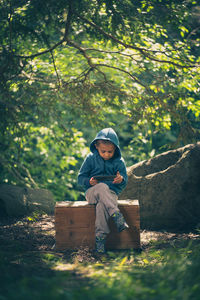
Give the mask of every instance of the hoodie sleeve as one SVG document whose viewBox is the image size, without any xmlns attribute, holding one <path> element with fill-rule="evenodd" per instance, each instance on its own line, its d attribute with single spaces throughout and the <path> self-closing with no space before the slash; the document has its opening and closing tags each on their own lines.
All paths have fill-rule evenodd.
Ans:
<svg viewBox="0 0 200 300">
<path fill-rule="evenodd" d="M 120 174 L 121 175 L 123 176 L 123 180 L 119 185 L 122 191 L 122 189 L 124 189 L 127 184 L 128 178 L 126 168 L 126 167 L 123 157 L 122 159 L 121 157 L 119 166 L 118 170 Z"/>
<path fill-rule="evenodd" d="M 126 168 L 126 165 L 123 158 L 121 158 L 118 163 L 116 167 L 116 172 L 119 171 L 120 175 L 123 176 L 123 181 L 121 183 L 117 184 L 110 183 L 108 184 L 110 188 L 116 192 L 117 194 L 121 193 L 122 190 L 126 187 L 128 179 Z"/>
<path fill-rule="evenodd" d="M 81 187 L 82 186 L 87 189 L 88 188 L 92 186 L 90 184 L 89 181 L 91 177 L 91 168 L 92 170 L 91 165 L 91 155 L 89 154 L 85 159 L 80 169 L 78 176 L 78 183 Z"/>
</svg>

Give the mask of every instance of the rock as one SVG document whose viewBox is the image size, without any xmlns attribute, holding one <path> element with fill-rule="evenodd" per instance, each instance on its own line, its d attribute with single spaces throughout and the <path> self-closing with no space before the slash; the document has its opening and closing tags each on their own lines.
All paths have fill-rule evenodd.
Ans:
<svg viewBox="0 0 200 300">
<path fill-rule="evenodd" d="M 0 195 L 1 211 L 1 215 L 6 214 L 10 216 L 14 216 L 23 215 L 27 213 L 27 200 L 25 194 L 25 189 L 17 186 L 11 185 L 2 184 L 1 186 L 0 184 Z"/>
<path fill-rule="evenodd" d="M 30 187 L 27 191 L 26 198 L 27 196 L 27 203 L 28 211 L 33 211 L 37 210 L 42 211 L 48 214 L 52 214 L 54 212 L 55 202 L 53 195 L 49 190 L 43 189 L 30 189 Z"/>
<path fill-rule="evenodd" d="M 120 199 L 138 199 L 140 204 L 141 227 L 156 230 L 164 229 L 169 230 L 174 230 L 191 229 L 200 225 L 200 143 L 197 143 L 163 153 L 151 159 L 137 163 L 127 169 L 129 178 L 127 186 L 120 196 Z"/>
<path fill-rule="evenodd" d="M 9 216 L 20 216 L 28 214 L 34 211 L 45 212 L 43 213 L 52 214 L 54 211 L 55 201 L 53 195 L 49 190 L 41 189 L 37 189 L 25 188 L 12 185 L 2 184 L 0 187 L 0 207 L 1 211 L 0 215 L 5 214 Z"/>
</svg>

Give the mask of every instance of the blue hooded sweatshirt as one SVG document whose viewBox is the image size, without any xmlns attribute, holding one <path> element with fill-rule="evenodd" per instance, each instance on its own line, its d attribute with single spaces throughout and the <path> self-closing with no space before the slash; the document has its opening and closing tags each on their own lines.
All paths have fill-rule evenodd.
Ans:
<svg viewBox="0 0 200 300">
<path fill-rule="evenodd" d="M 98 133 L 93 141 L 91 142 L 90 147 L 91 153 L 87 155 L 80 169 L 78 176 L 78 184 L 84 187 L 85 191 L 92 186 L 89 182 L 92 177 L 99 175 L 116 175 L 118 170 L 123 177 L 123 181 L 119 184 L 113 184 L 112 181 L 104 181 L 109 187 L 112 190 L 118 195 L 125 187 L 127 183 L 128 178 L 127 177 L 126 166 L 124 160 L 121 155 L 120 147 L 119 146 L 119 141 L 116 132 L 111 128 L 105 128 Z M 97 140 L 106 140 L 112 142 L 116 146 L 114 155 L 111 159 L 105 160 L 99 155 L 98 151 L 95 146 Z"/>
</svg>

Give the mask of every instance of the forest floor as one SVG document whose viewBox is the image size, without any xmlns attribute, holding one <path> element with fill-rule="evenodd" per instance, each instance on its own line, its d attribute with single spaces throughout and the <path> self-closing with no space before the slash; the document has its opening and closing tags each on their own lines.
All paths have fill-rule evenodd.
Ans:
<svg viewBox="0 0 200 300">
<path fill-rule="evenodd" d="M 197 258 L 196 253 L 200 254 L 200 235 L 198 230 L 186 233 L 181 232 L 177 233 L 152 231 L 141 230 L 141 238 L 142 252 L 138 253 L 131 250 L 113 251 L 99 259 L 95 257 L 90 250 L 86 248 L 82 248 L 72 251 L 57 251 L 55 247 L 55 239 L 54 216 L 41 216 L 21 218 L 0 218 L 0 300 L 31 299 L 63 299 L 102 299 L 106 297 L 110 299 L 130 299 L 135 295 L 139 299 L 164 299 L 162 293 L 166 293 L 166 299 L 179 299 L 179 294 L 181 290 L 181 285 L 185 285 L 185 279 L 188 283 L 188 278 L 183 279 L 180 286 L 175 287 L 176 292 L 172 298 L 170 285 L 173 283 L 173 276 L 178 277 L 183 272 L 188 270 L 182 270 L 182 264 L 187 268 L 193 266 L 195 273 L 200 260 Z M 192 277 L 192 293 L 184 289 L 184 293 L 188 294 L 191 299 L 195 299 L 195 295 L 199 294 L 199 284 L 197 285 L 196 280 L 199 280 L 199 271 L 198 276 Z M 159 274 L 160 279 L 156 288 L 152 287 L 151 274 Z M 122 293 L 118 291 L 119 287 L 129 289 L 129 285 L 133 286 L 135 285 L 135 289 Z M 168 272 L 172 277 L 170 283 L 163 277 L 162 272 Z M 136 283 L 131 282 L 135 276 Z M 171 266 L 165 270 L 167 265 Z M 190 299 L 185 296 L 185 299 Z"/>
</svg>

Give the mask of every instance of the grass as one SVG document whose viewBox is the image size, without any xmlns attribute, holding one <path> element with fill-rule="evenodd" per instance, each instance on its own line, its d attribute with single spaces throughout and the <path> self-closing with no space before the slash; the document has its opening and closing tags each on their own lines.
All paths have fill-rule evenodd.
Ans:
<svg viewBox="0 0 200 300">
<path fill-rule="evenodd" d="M 186 248 L 158 250 L 152 247 L 150 251 L 144 251 L 142 254 L 134 255 L 134 253 L 123 253 L 112 260 L 107 260 L 103 263 L 90 266 L 90 272 L 86 271 L 93 280 L 94 287 L 85 293 L 85 299 L 103 299 L 107 298 L 112 299 L 179 299 L 199 299 L 200 291 L 199 283 L 200 281 L 200 271 L 199 273 L 200 262 L 199 253 L 200 247 L 192 244 L 189 244 Z"/>
<path fill-rule="evenodd" d="M 139 253 L 133 250 L 109 252 L 100 259 L 96 259 L 88 249 L 82 249 L 72 252 L 57 252 L 51 249 L 54 242 L 53 224 L 47 217 L 37 222 L 30 222 L 26 220 L 15 221 L 9 224 L 1 222 L 0 233 L 0 300 L 47 300 L 89 299 L 131 300 L 135 299 L 140 300 L 198 300 L 200 293 L 200 238 L 199 233 L 189 235 L 183 234 L 164 239 L 160 238 L 147 240 L 143 246 L 143 251 Z"/>
</svg>

